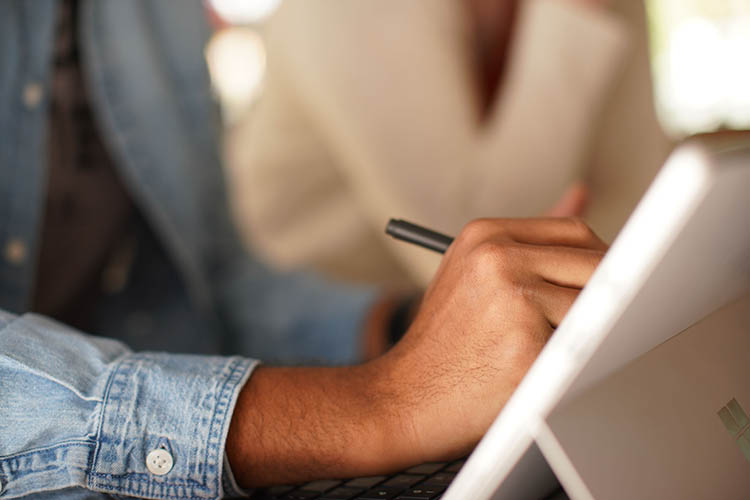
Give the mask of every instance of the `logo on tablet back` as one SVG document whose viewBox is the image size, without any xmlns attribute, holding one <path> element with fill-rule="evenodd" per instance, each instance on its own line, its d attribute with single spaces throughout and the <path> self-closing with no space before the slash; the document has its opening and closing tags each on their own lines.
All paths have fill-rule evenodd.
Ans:
<svg viewBox="0 0 750 500">
<path fill-rule="evenodd" d="M 737 400 L 733 398 L 723 407 L 717 412 L 724 425 L 732 437 L 737 443 L 742 453 L 747 460 L 750 461 L 750 419 Z"/>
</svg>

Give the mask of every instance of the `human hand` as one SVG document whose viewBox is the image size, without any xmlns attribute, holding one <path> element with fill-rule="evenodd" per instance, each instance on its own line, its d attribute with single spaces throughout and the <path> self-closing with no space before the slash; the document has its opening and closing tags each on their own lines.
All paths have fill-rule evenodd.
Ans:
<svg viewBox="0 0 750 500">
<path fill-rule="evenodd" d="M 608 248 L 579 218 L 548 219 L 478 220 L 469 224 L 448 250 L 434 279 L 425 294 L 422 305 L 408 333 L 393 349 L 374 362 L 381 381 L 395 396 L 394 406 L 401 415 L 400 429 L 405 433 L 393 443 L 404 443 L 397 456 L 405 464 L 454 457 L 468 452 L 477 442 L 497 415 L 566 313 Z"/>
<path fill-rule="evenodd" d="M 552 219 L 480 220 L 470 223 L 450 246 L 407 334 L 392 350 L 367 363 L 350 367 L 258 368 L 238 396 L 226 443 L 226 452 L 237 479 L 245 487 L 301 482 L 328 477 L 351 477 L 380 474 L 418 463 L 463 455 L 475 445 L 502 408 L 602 258 L 607 247 L 577 218 Z"/>
<path fill-rule="evenodd" d="M 413 293 L 410 297 L 403 294 L 383 294 L 373 305 L 365 321 L 363 337 L 363 352 L 365 360 L 370 360 L 384 353 L 390 346 L 388 331 L 389 323 L 396 309 L 408 298 L 413 302 L 413 310 L 410 316 L 410 320 L 416 314 L 418 302 L 413 300 Z M 588 203 L 589 193 L 587 185 L 581 180 L 571 185 L 554 205 L 543 214 L 547 217 L 578 217 L 582 215 Z"/>
</svg>

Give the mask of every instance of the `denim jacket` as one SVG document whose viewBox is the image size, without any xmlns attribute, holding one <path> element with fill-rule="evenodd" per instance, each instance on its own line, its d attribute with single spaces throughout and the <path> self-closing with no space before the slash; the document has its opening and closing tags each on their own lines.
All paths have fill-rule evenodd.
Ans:
<svg viewBox="0 0 750 500">
<path fill-rule="evenodd" d="M 78 332 L 48 318 L 26 313 L 32 291 L 45 193 L 47 95 L 56 10 L 56 0 L 3 0 L 0 4 L 0 390 L 0 499 L 30 496 L 41 498 L 94 498 L 107 495 L 168 499 L 217 498 L 239 494 L 223 453 L 235 398 L 257 362 L 253 358 L 297 362 L 310 359 L 341 364 L 357 360 L 361 322 L 375 295 L 371 289 L 329 283 L 309 274 L 272 272 L 244 250 L 231 221 L 218 151 L 219 127 L 202 53 L 209 31 L 200 0 L 180 2 L 80 0 L 79 46 L 94 114 L 123 181 L 154 234 L 165 258 L 152 257 L 136 283 L 104 309 L 95 331 L 113 338 L 107 339 Z M 130 311 L 150 319 L 147 336 L 127 319 Z M 148 281 L 154 269 L 167 277 Z"/>
</svg>

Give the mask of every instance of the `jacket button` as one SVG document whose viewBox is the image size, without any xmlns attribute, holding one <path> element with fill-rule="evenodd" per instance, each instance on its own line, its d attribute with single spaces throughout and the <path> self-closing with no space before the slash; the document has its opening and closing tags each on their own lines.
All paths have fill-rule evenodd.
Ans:
<svg viewBox="0 0 750 500">
<path fill-rule="evenodd" d="M 30 82 L 25 85 L 23 89 L 23 93 L 22 97 L 25 105 L 28 109 L 32 109 L 37 107 L 40 103 L 42 99 L 43 95 L 43 89 L 41 84 L 37 82 Z"/>
<path fill-rule="evenodd" d="M 147 469 L 154 475 L 165 475 L 173 468 L 173 457 L 169 452 L 163 449 L 155 449 L 150 452 L 147 457 L 146 460 Z"/>
<path fill-rule="evenodd" d="M 17 265 L 21 264 L 25 260 L 27 252 L 26 246 L 24 242 L 17 238 L 12 238 L 7 243 L 4 250 L 4 256 L 7 261 L 12 264 Z"/>
</svg>

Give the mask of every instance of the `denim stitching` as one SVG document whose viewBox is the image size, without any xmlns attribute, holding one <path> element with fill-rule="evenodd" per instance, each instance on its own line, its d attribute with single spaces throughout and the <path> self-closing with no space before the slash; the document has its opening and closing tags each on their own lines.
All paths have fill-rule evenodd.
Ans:
<svg viewBox="0 0 750 500">
<path fill-rule="evenodd" d="M 8 460 L 20 458 L 30 455 L 47 451 L 51 451 L 61 447 L 84 445 L 96 445 L 96 441 L 88 440 L 81 440 L 71 439 L 73 440 L 68 440 L 45 447 L 41 447 L 27 450 L 16 454 L 0 456 L 0 462 L 4 462 Z"/>
<path fill-rule="evenodd" d="M 208 444 L 204 458 L 206 465 L 203 476 L 203 483 L 190 479 L 181 478 L 155 482 L 150 475 L 142 473 L 130 473 L 123 475 L 117 475 L 94 472 L 91 465 L 89 485 L 93 488 L 94 478 L 102 480 L 108 483 L 106 492 L 111 488 L 119 488 L 132 494 L 137 494 L 127 483 L 135 483 L 142 484 L 150 493 L 155 493 L 155 489 L 163 490 L 158 495 L 163 498 L 187 498 L 183 495 L 170 494 L 164 490 L 183 488 L 190 493 L 188 498 L 198 500 L 206 498 L 206 496 L 195 496 L 204 493 L 209 495 L 213 493 L 218 494 L 221 490 L 222 475 L 218 464 L 212 462 L 223 450 L 213 442 L 220 439 L 223 434 L 223 428 L 227 423 L 227 414 L 228 403 L 234 390 L 242 376 L 244 363 L 242 359 L 236 358 L 230 360 L 217 375 L 222 375 L 224 379 L 215 397 L 214 410 L 211 415 L 211 420 L 208 427 Z M 133 358 L 121 360 L 116 368 L 110 375 L 105 393 L 105 402 L 116 401 L 120 399 L 120 395 L 110 394 L 115 379 L 125 374 L 126 366 L 134 363 Z M 98 456 L 101 449 L 102 435 L 101 429 L 104 423 L 104 418 L 100 415 L 97 445 L 94 460 L 95 464 L 98 460 Z M 207 475 L 209 470 L 215 471 L 215 491 L 207 487 Z M 100 489 L 105 486 L 99 485 Z"/>
<path fill-rule="evenodd" d="M 108 378 L 103 397 L 98 419 L 99 421 L 96 436 L 96 446 L 88 465 L 89 469 L 89 478 L 87 482 L 90 488 L 94 488 L 93 482 L 94 470 L 94 466 L 98 461 L 99 454 L 102 444 L 102 430 L 104 423 L 104 416 L 108 400 L 109 402 L 111 388 L 115 377 L 122 367 L 127 364 L 127 354 L 118 360 Z"/>
<path fill-rule="evenodd" d="M 226 387 L 232 382 L 232 389 L 237 383 L 234 379 L 234 375 L 240 365 L 239 361 L 235 359 L 230 361 L 229 365 L 224 369 L 229 368 L 229 372 L 226 376 L 218 395 L 216 407 L 216 410 L 218 409 L 223 399 L 227 399 L 226 392 Z M 217 418 L 218 418 L 217 411 L 214 411 L 209 426 L 209 441 L 213 439 L 214 430 Z M 221 489 L 221 473 L 216 473 L 216 488 L 217 494 Z M 221 410 L 222 423 L 226 421 L 226 407 L 229 405 L 224 401 L 224 406 Z M 217 447 L 209 446 L 206 451 L 207 455 Z M 220 440 L 222 432 L 219 432 L 218 439 Z M 220 471 L 221 466 L 217 463 Z M 206 458 L 206 462 L 208 462 L 208 455 Z M 216 450 L 217 454 L 219 450 Z"/>
</svg>

